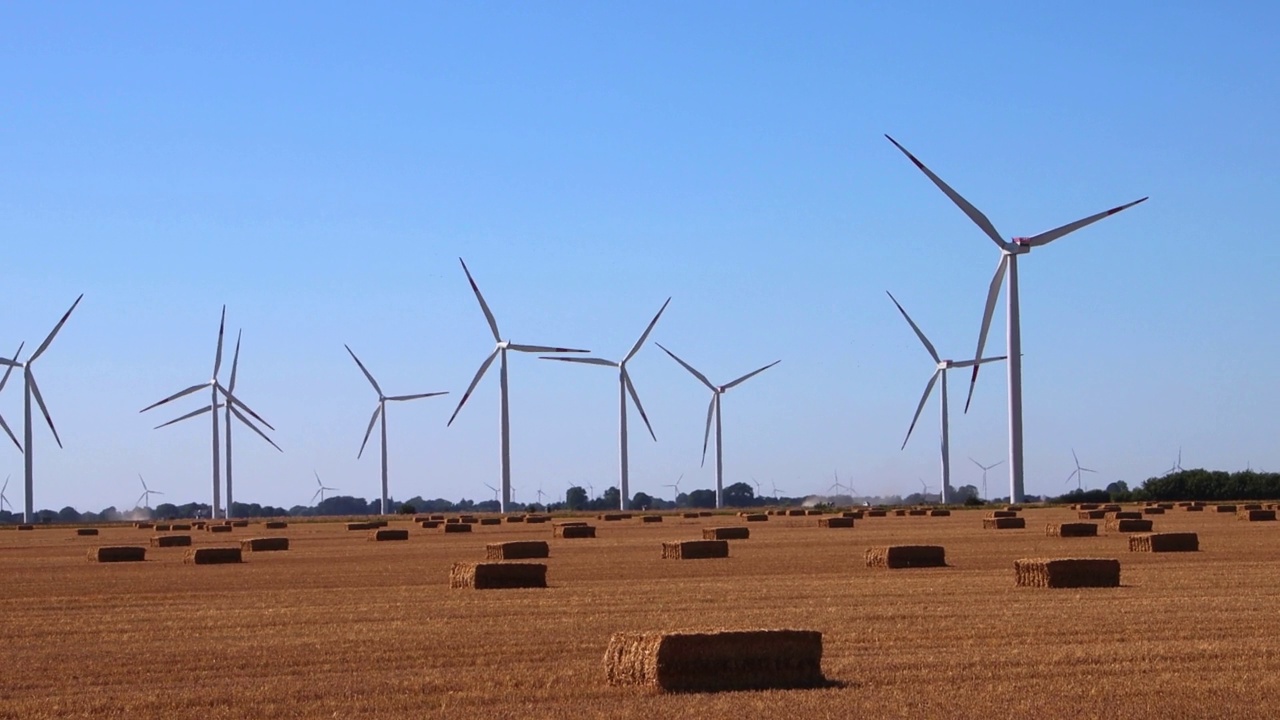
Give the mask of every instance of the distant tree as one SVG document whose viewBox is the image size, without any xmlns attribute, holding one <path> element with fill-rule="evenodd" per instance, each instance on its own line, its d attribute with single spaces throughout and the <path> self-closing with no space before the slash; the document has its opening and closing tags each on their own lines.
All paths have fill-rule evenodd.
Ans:
<svg viewBox="0 0 1280 720">
<path fill-rule="evenodd" d="M 407 502 L 400 505 L 397 509 L 397 514 L 408 515 L 412 515 L 416 513 L 416 510 L 413 504 Z"/>
<path fill-rule="evenodd" d="M 609 487 L 602 493 L 601 500 L 606 509 L 616 509 L 620 507 L 621 494 L 617 487 Z"/>
<path fill-rule="evenodd" d="M 74 508 L 70 506 L 66 506 L 57 513 L 57 521 L 64 523 L 76 523 L 81 521 L 81 514 Z"/>
<path fill-rule="evenodd" d="M 154 508 L 154 512 L 155 516 L 163 518 L 174 518 L 179 517 L 177 506 L 171 503 L 166 502 L 158 505 Z"/>
<path fill-rule="evenodd" d="M 687 496 L 687 506 L 693 508 L 716 508 L 716 499 L 715 492 L 709 489 L 699 489 L 690 492 Z"/>
<path fill-rule="evenodd" d="M 654 504 L 654 499 L 646 493 L 642 492 L 636 492 L 632 499 L 631 507 L 638 510 L 647 509 L 651 508 Z"/>
<path fill-rule="evenodd" d="M 951 502 L 964 504 L 971 498 L 979 498 L 979 492 L 975 485 L 964 485 L 959 488 L 953 490 L 948 499 Z"/>
<path fill-rule="evenodd" d="M 565 504 L 569 510 L 576 511 L 584 509 L 588 502 L 588 496 L 587 492 L 584 488 L 577 486 L 569 487 L 566 493 Z"/>
<path fill-rule="evenodd" d="M 754 490 L 749 484 L 742 482 L 737 482 L 728 486 L 723 489 L 723 504 L 727 507 L 751 507 L 756 505 L 756 499 L 754 494 Z"/>
</svg>

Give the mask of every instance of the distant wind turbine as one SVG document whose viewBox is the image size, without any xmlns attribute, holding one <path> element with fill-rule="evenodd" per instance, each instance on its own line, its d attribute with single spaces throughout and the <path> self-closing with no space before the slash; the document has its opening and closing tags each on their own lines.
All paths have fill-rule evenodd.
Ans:
<svg viewBox="0 0 1280 720">
<path fill-rule="evenodd" d="M 135 507 L 139 503 L 143 503 L 143 507 L 148 510 L 150 510 L 150 495 L 163 495 L 164 493 L 160 491 L 151 491 L 140 473 L 139 475 L 139 479 L 144 489 L 143 493 L 139 497 L 137 501 L 135 501 Z"/>
<path fill-rule="evenodd" d="M 492 486 L 487 483 L 482 483 L 494 493 L 494 501 L 500 503 L 500 493 L 499 489 Z"/>
<path fill-rule="evenodd" d="M 500 469 L 502 496 L 500 502 L 500 512 L 506 513 L 511 500 L 510 453 L 507 351 L 530 353 L 585 353 L 590 351 L 578 349 L 518 344 L 502 339 L 495 319 L 464 262 L 459 258 L 470 285 L 479 303 L 496 343 L 495 349 L 482 363 L 447 424 L 450 426 L 494 360 L 500 359 Z"/>
<path fill-rule="evenodd" d="M 318 471 L 313 471 L 317 483 L 318 489 L 313 495 L 311 499 L 311 503 L 315 503 L 316 498 L 319 497 L 322 504 L 325 498 L 325 491 L 336 491 L 338 488 L 324 486 L 318 474 Z"/>
<path fill-rule="evenodd" d="M 1176 472 L 1180 472 L 1184 470 L 1181 464 L 1182 447 L 1180 446 L 1178 450 L 1177 458 L 1172 467 L 1165 472 L 1166 475 Z M 0 383 L 0 387 L 2 387 L 2 383 Z"/>
<path fill-rule="evenodd" d="M 983 471 L 982 484 L 983 482 L 983 499 L 989 499 L 987 488 L 987 471 L 996 467 L 1004 462 L 1004 459 L 998 462 L 990 465 L 983 465 L 971 457 L 969 459 Z"/>
<path fill-rule="evenodd" d="M 670 301 L 669 297 L 628 353 L 620 362 L 597 358 L 555 357 L 544 357 L 540 359 L 596 365 L 617 368 L 619 377 L 619 463 L 620 485 L 620 510 L 628 510 L 629 501 L 629 473 L 627 427 L 627 398 L 629 394 L 655 443 L 656 438 L 627 370 L 626 364 L 639 352 Z"/>
<path fill-rule="evenodd" d="M 888 139 L 969 217 L 1000 249 L 1001 257 L 990 285 L 974 359 L 981 358 L 995 305 L 999 297 L 1001 282 L 1007 272 L 1007 334 L 1009 429 L 1009 446 L 1011 502 L 1022 502 L 1024 498 L 1023 430 L 1020 314 L 1017 258 L 1021 255 L 1098 221 L 1145 201 L 1145 197 L 1081 219 L 1031 237 L 1015 237 L 1007 241 L 1003 239 L 989 219 L 936 175 L 894 139 L 886 135 Z M 966 408 L 972 398 L 979 367 L 974 365 Z"/>
<path fill-rule="evenodd" d="M 1069 484 L 1072 479 L 1076 479 L 1078 485 L 1077 489 L 1081 491 L 1083 473 L 1087 472 L 1096 474 L 1096 470 L 1086 468 L 1081 466 L 1075 451 L 1072 449 L 1073 459 L 1076 467 L 1074 471 L 1070 474 L 1066 480 L 1066 484 Z"/>
<path fill-rule="evenodd" d="M 11 364 L 7 364 L 3 375 L 0 379 L 0 392 L 7 383 L 20 355 L 25 343 L 20 343 L 18 350 L 15 353 Z M 12 441 L 21 454 L 23 451 L 22 446 L 5 420 L 0 414 L 0 426 Z"/>
<path fill-rule="evenodd" d="M 704 375 L 659 343 L 659 347 L 713 392 L 709 406 L 706 424 L 702 462 L 704 466 L 708 441 L 713 420 L 716 428 L 716 505 L 718 509 L 723 507 L 723 455 L 721 409 L 721 397 L 724 393 L 754 376 L 778 364 L 779 360 L 752 371 L 724 385 L 718 386 L 712 384 Z"/>
<path fill-rule="evenodd" d="M 6 505 L 11 512 L 13 507 L 5 495 L 5 490 L 7 490 L 7 485 L 11 477 L 12 476 L 7 476 L 1 488 L 0 486 L 0 511 L 4 510 Z"/>
<path fill-rule="evenodd" d="M 673 502 L 678 502 L 678 498 L 680 494 L 680 490 L 679 489 L 681 481 L 683 480 L 684 475 L 683 472 L 674 483 L 662 485 L 665 487 L 673 488 Z"/>
</svg>

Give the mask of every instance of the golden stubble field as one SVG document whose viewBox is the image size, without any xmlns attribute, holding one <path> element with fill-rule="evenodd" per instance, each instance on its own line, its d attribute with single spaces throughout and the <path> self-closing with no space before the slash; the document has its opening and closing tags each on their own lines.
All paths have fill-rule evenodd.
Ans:
<svg viewBox="0 0 1280 720">
<path fill-rule="evenodd" d="M 251 554 L 238 566 L 185 566 L 182 548 L 149 549 L 146 563 L 92 564 L 84 558 L 89 546 L 146 543 L 152 531 L 106 527 L 99 537 L 76 537 L 71 527 L 0 532 L 0 718 L 407 718 L 411 717 L 544 718 L 944 717 L 1139 718 L 1275 717 L 1280 714 L 1280 523 L 1245 523 L 1228 514 L 1173 512 L 1154 518 L 1156 531 L 1198 531 L 1202 552 L 1170 554 L 1129 553 L 1125 534 L 1105 533 L 1096 538 L 1046 538 L 1044 523 L 1074 520 L 1073 511 L 1054 508 L 1027 510 L 1027 530 L 983 530 L 980 511 L 956 511 L 950 518 L 890 517 L 859 520 L 853 529 L 818 529 L 815 518 L 775 518 L 751 525 L 751 539 L 732 542 L 728 560 L 661 561 L 661 541 L 699 538 L 701 527 L 741 523 L 734 517 L 596 522 L 598 539 L 553 539 L 550 525 L 505 524 L 451 536 L 412 525 L 408 542 L 375 543 L 337 523 L 294 523 L 282 531 L 238 527 L 230 536 L 193 532 L 197 545 L 225 545 L 250 536 L 286 535 L 293 545 L 288 552 Z M 613 631 L 760 627 L 814 629 L 824 633 L 824 674 L 836 685 L 815 690 L 666 695 L 643 689 L 610 687 L 603 681 L 602 656 Z M 551 543 L 547 590 L 451 591 L 446 580 L 454 560 L 483 560 L 485 542 L 542 538 Z M 1037 556 L 1120 558 L 1123 587 L 1116 589 L 1058 590 L 1014 588 L 1013 560 Z M 866 547 L 887 544 L 942 544 L 950 568 L 871 571 L 862 562 Z"/>
</svg>

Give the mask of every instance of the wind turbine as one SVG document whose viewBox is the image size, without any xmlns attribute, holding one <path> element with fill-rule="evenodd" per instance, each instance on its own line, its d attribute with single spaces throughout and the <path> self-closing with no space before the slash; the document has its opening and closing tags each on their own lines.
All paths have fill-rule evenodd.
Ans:
<svg viewBox="0 0 1280 720">
<path fill-rule="evenodd" d="M 983 484 L 983 499 L 989 499 L 987 489 L 987 471 L 996 467 L 1004 462 L 1004 459 L 991 465 L 983 465 L 971 457 L 969 459 L 983 471 L 983 476 L 982 480 Z"/>
<path fill-rule="evenodd" d="M 683 472 L 673 484 L 664 484 L 663 487 L 668 487 L 673 489 L 673 502 L 678 502 L 678 498 L 680 493 L 679 489 L 680 483 L 682 480 L 684 475 Z"/>
<path fill-rule="evenodd" d="M 15 359 L 0 358 L 0 363 L 12 368 L 22 367 L 24 376 L 24 440 L 22 444 L 24 451 L 24 523 L 32 523 L 34 516 L 33 485 L 34 465 L 32 411 L 31 402 L 34 397 L 60 449 L 62 445 L 40 392 L 31 366 L 47 349 L 83 297 L 81 293 L 37 349 L 25 362 L 20 363 Z"/>
<path fill-rule="evenodd" d="M 495 349 L 482 363 L 447 424 L 450 426 L 494 360 L 500 358 L 500 466 L 502 497 L 500 503 L 500 512 L 505 513 L 511 501 L 509 416 L 507 358 L 508 351 L 531 353 L 584 353 L 588 350 L 543 346 L 516 344 L 502 338 L 495 319 L 464 262 L 459 258 L 462 267 L 475 294 L 496 342 Z"/>
<path fill-rule="evenodd" d="M 6 506 L 12 511 L 13 507 L 5 495 L 5 490 L 7 490 L 7 485 L 11 477 L 12 476 L 7 476 L 2 487 L 0 487 L 0 511 L 3 511 Z"/>
<path fill-rule="evenodd" d="M 716 429 L 716 509 L 723 508 L 723 459 L 722 426 L 720 409 L 721 405 L 721 396 L 727 391 L 754 376 L 772 367 L 781 361 L 776 361 L 746 374 L 722 386 L 713 385 L 704 375 L 659 343 L 659 347 L 713 392 L 708 410 L 704 440 L 702 462 L 705 466 L 705 458 L 713 417 Z"/>
<path fill-rule="evenodd" d="M 1078 486 L 1078 490 L 1082 490 L 1082 481 L 1083 473 L 1087 472 L 1097 474 L 1096 470 L 1083 467 L 1080 464 L 1074 449 L 1072 449 L 1072 453 L 1076 468 L 1068 477 L 1066 480 L 1067 485 L 1073 478 L 1077 480 Z"/>
<path fill-rule="evenodd" d="M 943 504 L 948 503 L 947 490 L 950 486 L 949 425 L 947 371 L 952 368 L 976 367 L 982 364 L 1005 359 L 1001 357 L 996 357 L 959 361 L 941 359 L 932 343 L 928 339 L 893 295 L 887 292 L 889 297 L 916 334 L 935 363 L 936 367 L 924 390 L 901 448 L 904 449 L 924 407 L 937 381 L 941 378 L 940 397 L 941 437 L 940 445 L 942 488 L 939 501 Z"/>
<path fill-rule="evenodd" d="M 1185 470 L 1181 465 L 1182 446 L 1179 446 L 1177 459 L 1171 468 L 1166 471 L 1165 475 L 1171 474 L 1175 472 L 1179 472 Z M 0 382 L 0 387 L 2 387 L 4 383 Z"/>
<path fill-rule="evenodd" d="M 499 494 L 499 490 L 491 485 L 487 483 L 482 483 L 494 493 L 494 501 L 500 503 Z"/>
<path fill-rule="evenodd" d="M 7 383 L 19 356 L 26 343 L 21 343 L 18 349 L 15 353 L 11 364 L 6 365 L 4 374 L 0 379 L 0 392 Z M 23 451 L 22 446 L 5 420 L 0 414 L 0 426 L 12 441 L 21 454 Z"/>
<path fill-rule="evenodd" d="M 929 502 L 928 496 L 928 487 L 926 482 L 921 478 L 917 478 L 922 485 L 922 502 L 926 504 Z"/>
<path fill-rule="evenodd" d="M 150 510 L 149 500 L 151 495 L 163 495 L 164 493 L 160 491 L 151 491 L 140 474 L 139 473 L 139 478 L 144 490 L 142 496 L 141 494 L 136 502 L 135 500 L 135 507 L 140 502 L 144 503 L 143 506 L 145 509 Z"/>
<path fill-rule="evenodd" d="M 310 502 L 314 503 L 317 496 L 320 498 L 322 504 L 325 498 L 323 494 L 327 491 L 333 491 L 338 490 L 337 488 L 327 487 L 323 485 L 317 471 L 313 471 L 319 489 L 313 495 Z"/>
<path fill-rule="evenodd" d="M 230 518 L 234 515 L 233 492 L 232 421 L 233 415 L 239 415 L 231 403 L 225 403 L 225 416 L 226 492 L 226 517 Z M 236 383 L 242 331 L 238 331 L 231 372 L 228 384 L 226 388 L 228 394 L 234 393 Z M 281 448 L 259 431 L 259 433 L 266 441 L 278 450 L 282 452 Z M 274 430 L 266 421 L 259 418 L 267 428 Z M 249 424 L 247 420 L 240 416 L 241 421 Z"/>
<path fill-rule="evenodd" d="M 1146 197 L 1107 210 L 1030 237 L 1015 237 L 1008 241 L 1001 237 L 990 220 L 892 138 L 885 136 L 940 188 L 1000 249 L 1001 257 L 990 285 L 974 359 L 981 358 L 992 315 L 999 295 L 1001 282 L 1007 272 L 1008 295 L 1006 304 L 1007 312 L 1008 403 L 1009 407 L 1009 446 L 1011 502 L 1024 501 L 1024 480 L 1021 348 L 1017 261 L 1018 256 L 1105 218 L 1145 201 Z M 966 411 L 971 400 L 979 368 L 975 364 L 971 379 Z"/>
<path fill-rule="evenodd" d="M 599 358 L 543 357 L 542 359 L 612 367 L 617 368 L 619 376 L 619 400 L 620 404 L 619 429 L 620 508 L 623 512 L 629 508 L 629 473 L 627 427 L 627 396 L 630 395 L 654 441 L 656 437 L 643 408 L 626 368 L 626 364 L 638 353 L 670 301 L 670 296 L 651 321 L 633 347 L 621 361 L 612 361 Z"/>
<path fill-rule="evenodd" d="M 221 385 L 217 378 L 221 366 L 225 323 L 225 304 L 222 309 L 213 373 L 211 379 L 191 386 L 142 409 L 141 413 L 206 388 L 210 389 L 210 404 L 194 411 L 157 426 L 156 430 L 209 412 L 211 416 L 212 442 L 212 485 L 213 503 L 211 511 L 211 519 L 219 519 L 221 510 L 219 439 L 219 426 L 217 410 L 224 406 L 219 401 L 219 394 L 225 399 L 227 404 L 236 406 L 229 408 L 232 414 L 274 447 L 279 448 L 269 437 L 242 414 L 241 410 L 247 413 L 267 427 L 273 429 L 268 423 Z"/>
<path fill-rule="evenodd" d="M 389 513 L 388 500 L 388 483 L 386 405 L 387 401 L 400 402 L 448 394 L 445 392 L 437 392 L 390 396 L 386 396 L 375 379 L 355 354 L 350 347 L 344 344 L 346 349 L 368 380 L 379 397 L 378 403 L 372 415 L 357 458 L 361 457 L 375 424 L 381 419 L 380 433 L 381 439 L 381 493 L 380 514 L 385 515 Z"/>
<path fill-rule="evenodd" d="M 776 503 L 779 497 L 780 490 L 778 488 L 775 481 L 771 481 L 771 484 L 773 492 L 773 498 Z"/>
</svg>

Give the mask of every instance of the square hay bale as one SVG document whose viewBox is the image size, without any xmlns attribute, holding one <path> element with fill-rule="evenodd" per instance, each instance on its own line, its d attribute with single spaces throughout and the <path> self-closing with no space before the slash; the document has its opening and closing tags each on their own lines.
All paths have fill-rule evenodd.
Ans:
<svg viewBox="0 0 1280 720">
<path fill-rule="evenodd" d="M 597 519 L 608 522 L 619 521 L 627 519 L 625 515 L 621 513 L 605 513 L 597 516 Z"/>
<path fill-rule="evenodd" d="M 1237 515 L 1237 519 L 1251 522 L 1266 521 L 1276 521 L 1276 510 L 1253 509 L 1242 511 Z"/>
<path fill-rule="evenodd" d="M 894 509 L 893 512 L 894 516 L 903 517 L 907 515 L 907 509 Z"/>
<path fill-rule="evenodd" d="M 1074 506 L 1073 505 L 1074 509 L 1081 510 L 1093 510 L 1100 509 L 1100 504 L 1094 503 L 1081 503 Z"/>
<path fill-rule="evenodd" d="M 1165 509 L 1157 506 L 1143 508 L 1142 513 L 1144 515 L 1163 515 L 1166 511 Z"/>
<path fill-rule="evenodd" d="M 468 533 L 472 531 L 472 526 L 468 524 L 456 523 L 447 523 L 447 522 L 438 526 L 443 533 Z"/>
<path fill-rule="evenodd" d="M 1117 504 L 1106 504 L 1099 508 L 1107 512 L 1117 512 L 1122 510 L 1121 506 Z"/>
<path fill-rule="evenodd" d="M 486 560 L 496 561 L 507 560 L 548 558 L 549 554 L 549 547 L 546 541 L 509 541 L 498 543 L 490 543 L 486 545 Z"/>
<path fill-rule="evenodd" d="M 869 510 L 865 513 L 867 517 L 887 517 L 887 510 Z"/>
<path fill-rule="evenodd" d="M 792 508 L 785 511 L 786 516 L 792 517 L 793 516 L 806 516 L 806 509 L 796 509 Z"/>
<path fill-rule="evenodd" d="M 445 520 L 445 524 L 461 524 L 460 518 L 456 517 L 450 517 Z"/>
<path fill-rule="evenodd" d="M 546 588 L 546 565 L 538 563 L 498 563 L 458 562 L 453 565 L 450 574 L 450 588 L 495 589 Z"/>
<path fill-rule="evenodd" d="M 820 687 L 825 683 L 821 670 L 822 634 L 816 631 L 790 630 L 750 630 L 746 631 L 682 632 L 623 632 L 612 635 L 604 659 L 604 668 L 609 684 L 653 687 L 667 692 L 703 692 Z"/>
<path fill-rule="evenodd" d="M 862 519 L 864 516 L 864 511 L 860 510 L 854 511 L 845 511 L 841 513 L 841 517 L 848 517 L 856 519 Z"/>
<path fill-rule="evenodd" d="M 926 509 L 920 508 L 913 508 L 906 511 L 907 516 L 927 516 L 930 511 Z"/>
<path fill-rule="evenodd" d="M 1257 503 L 1251 503 L 1247 504 L 1243 504 L 1239 506 L 1238 511 L 1260 510 L 1264 509 L 1262 505 Z"/>
<path fill-rule="evenodd" d="M 431 520 L 430 516 L 426 515 L 416 515 L 412 518 L 414 523 L 420 523 L 426 520 Z"/>
<path fill-rule="evenodd" d="M 383 542 L 388 541 L 408 541 L 410 532 L 406 529 L 394 529 L 380 528 L 369 532 L 368 537 L 369 541 Z M 470 525 L 464 525 L 464 527 L 470 527 Z"/>
<path fill-rule="evenodd" d="M 1238 507 L 1236 505 L 1226 504 L 1220 504 L 1215 506 L 1216 512 L 1223 513 L 1235 513 L 1238 511 Z"/>
<path fill-rule="evenodd" d="M 805 512 L 809 516 L 820 516 L 824 514 L 824 511 L 816 509 L 809 509 Z"/>
<path fill-rule="evenodd" d="M 994 518 L 1005 518 L 1016 517 L 1018 516 L 1017 511 L 1001 510 L 995 510 L 990 513 L 989 517 Z"/>
<path fill-rule="evenodd" d="M 34 531 L 34 526 L 30 524 L 19 524 L 16 529 L 19 531 Z"/>
<path fill-rule="evenodd" d="M 1022 511 L 1024 508 L 1020 505 L 1012 504 L 1007 506 L 1003 509 L 1016 512 Z"/>
<path fill-rule="evenodd" d="M 269 521 L 264 524 L 265 529 L 285 529 L 288 527 L 288 523 L 284 521 Z"/>
<path fill-rule="evenodd" d="M 203 565 L 208 564 L 232 564 L 242 562 L 242 552 L 240 547 L 204 547 L 188 549 L 184 555 L 183 564 Z"/>
<path fill-rule="evenodd" d="M 553 523 L 553 527 L 587 526 L 589 523 L 586 521 L 561 521 Z"/>
<path fill-rule="evenodd" d="M 233 527 L 229 525 L 208 525 L 206 529 L 208 532 L 215 533 L 232 533 Z"/>
<path fill-rule="evenodd" d="M 366 531 L 376 529 L 376 524 L 369 522 L 349 522 L 345 524 L 348 531 Z"/>
<path fill-rule="evenodd" d="M 1165 502 L 1163 503 L 1158 503 L 1154 506 L 1166 510 L 1171 510 L 1174 508 L 1174 504 Z"/>
<path fill-rule="evenodd" d="M 208 524 L 207 522 L 203 521 L 197 521 L 192 523 L 192 529 L 204 530 Z"/>
<path fill-rule="evenodd" d="M 435 521 L 443 521 L 446 519 L 444 514 L 433 513 L 429 515 L 427 519 Z"/>
<path fill-rule="evenodd" d="M 475 516 L 471 515 L 464 515 L 459 517 L 460 523 L 469 524 L 478 524 L 479 518 Z"/>
<path fill-rule="evenodd" d="M 510 524 L 511 523 L 525 523 L 525 515 L 510 515 L 505 517 L 505 521 Z"/>
<path fill-rule="evenodd" d="M 714 514 L 710 511 L 704 510 L 698 512 L 699 517 L 710 517 Z"/>
<path fill-rule="evenodd" d="M 983 529 L 1023 529 L 1027 526 L 1025 518 L 1017 517 L 994 517 L 990 518 L 983 518 Z"/>
<path fill-rule="evenodd" d="M 818 519 L 818 526 L 829 528 L 854 528 L 855 519 L 851 517 L 826 517 Z"/>
<path fill-rule="evenodd" d="M 184 523 L 182 524 L 170 524 L 170 531 L 182 531 L 187 532 L 192 531 L 193 525 Z"/>
<path fill-rule="evenodd" d="M 700 513 L 694 512 L 686 512 L 681 515 L 682 519 L 697 519 L 701 517 Z"/>
<path fill-rule="evenodd" d="M 727 527 L 718 527 L 704 528 L 702 531 L 702 536 L 704 540 L 740 540 L 749 539 L 750 535 L 750 531 L 748 527 L 740 526 L 731 526 Z"/>
<path fill-rule="evenodd" d="M 1014 564 L 1016 585 L 1022 587 L 1073 588 L 1096 587 L 1120 587 L 1120 564 L 1118 560 L 1097 558 L 1063 558 L 1057 559 L 1031 558 L 1016 560 Z"/>
<path fill-rule="evenodd" d="M 727 558 L 729 554 L 729 546 L 727 540 L 692 540 L 688 541 L 663 542 L 662 553 L 662 559 L 696 559 Z"/>
<path fill-rule="evenodd" d="M 1112 517 L 1117 520 L 1132 519 L 1142 519 L 1143 513 L 1139 511 L 1118 511 L 1113 513 Z"/>
<path fill-rule="evenodd" d="M 565 539 L 596 538 L 596 530 L 594 526 L 583 524 L 572 524 L 553 528 L 553 537 L 557 537 Z"/>
<path fill-rule="evenodd" d="M 153 523 L 142 521 L 135 521 L 132 526 L 136 529 L 149 529 L 153 528 Z"/>
<path fill-rule="evenodd" d="M 1090 537 L 1097 536 L 1098 527 L 1096 523 L 1063 523 L 1059 524 L 1046 524 L 1046 536 L 1063 537 Z"/>
<path fill-rule="evenodd" d="M 158 532 L 166 532 L 171 530 L 171 524 L 155 524 L 153 527 L 154 530 Z"/>
<path fill-rule="evenodd" d="M 502 519 L 498 517 L 485 517 L 479 519 L 479 525 L 486 526 L 501 525 Z"/>
<path fill-rule="evenodd" d="M 192 537 L 189 535 L 157 535 L 150 538 L 150 546 L 159 548 L 168 547 L 189 547 L 192 543 Z"/>
<path fill-rule="evenodd" d="M 1205 509 L 1203 505 L 1191 504 L 1187 504 L 1183 509 L 1190 512 L 1201 512 Z"/>
<path fill-rule="evenodd" d="M 659 515 L 645 515 L 640 517 L 641 523 L 659 523 L 663 522 L 663 516 Z"/>
<path fill-rule="evenodd" d="M 866 563 L 868 567 L 893 569 L 923 567 L 945 567 L 945 549 L 941 546 L 917 545 L 894 545 L 869 548 L 865 554 Z"/>
<path fill-rule="evenodd" d="M 99 530 L 96 528 L 79 528 L 75 531 L 77 536 L 95 536 L 99 535 Z"/>
<path fill-rule="evenodd" d="M 542 515 L 526 515 L 525 520 L 526 524 L 540 524 L 549 522 L 551 520 L 550 516 Z"/>
<path fill-rule="evenodd" d="M 951 511 L 948 509 L 935 509 L 929 511 L 928 515 L 931 517 L 946 517 L 951 515 Z"/>
<path fill-rule="evenodd" d="M 1129 551 L 1134 552 L 1198 552 L 1198 535 L 1193 532 L 1180 532 L 1176 533 L 1152 533 L 1129 536 Z"/>
<path fill-rule="evenodd" d="M 88 561 L 93 562 L 105 563 L 118 562 L 137 562 L 145 560 L 146 548 L 138 546 L 105 546 L 103 547 L 91 548 L 88 552 Z"/>
<path fill-rule="evenodd" d="M 1136 532 L 1140 533 L 1151 532 L 1153 525 L 1153 521 L 1145 519 L 1113 519 L 1106 520 L 1106 531 L 1113 532 L 1132 533 Z"/>
<path fill-rule="evenodd" d="M 1093 510 L 1083 510 L 1078 512 L 1077 515 L 1078 519 L 1104 519 L 1107 515 L 1106 511 L 1099 509 Z"/>
<path fill-rule="evenodd" d="M 247 520 L 237 520 L 229 522 L 232 527 L 243 528 L 248 527 L 249 523 Z"/>
<path fill-rule="evenodd" d="M 289 539 L 284 537 L 260 537 L 242 540 L 240 544 L 240 548 L 242 552 L 256 552 L 285 551 L 289 550 Z"/>
<path fill-rule="evenodd" d="M 764 522 L 768 521 L 769 517 L 766 513 L 755 513 L 744 516 L 744 520 L 748 522 Z"/>
<path fill-rule="evenodd" d="M 430 520 L 424 520 L 419 523 L 420 527 L 426 529 L 434 529 L 443 525 L 444 524 L 442 521 Z"/>
</svg>

